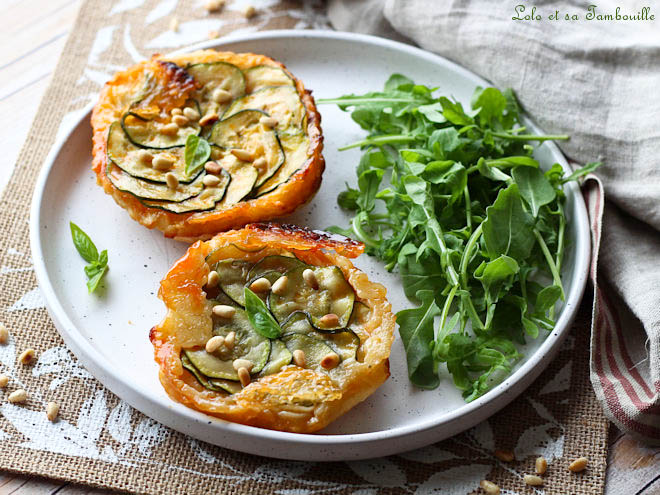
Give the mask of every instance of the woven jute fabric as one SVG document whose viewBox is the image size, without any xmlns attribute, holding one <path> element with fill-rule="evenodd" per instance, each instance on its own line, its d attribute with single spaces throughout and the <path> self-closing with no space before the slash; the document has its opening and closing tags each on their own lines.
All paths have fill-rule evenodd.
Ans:
<svg viewBox="0 0 660 495">
<path fill-rule="evenodd" d="M 99 0 L 84 3 L 1 201 L 0 233 L 0 317 L 12 334 L 8 343 L 0 346 L 0 373 L 10 376 L 10 385 L 0 393 L 0 468 L 136 493 L 313 494 L 476 493 L 480 479 L 490 479 L 511 493 L 600 494 L 604 481 L 608 425 L 588 383 L 589 308 L 584 304 L 569 336 L 554 362 L 523 395 L 489 420 L 467 432 L 433 446 L 400 455 L 366 461 L 330 464 L 282 461 L 241 454 L 200 442 L 171 430 L 137 412 L 100 385 L 67 350 L 47 314 L 33 271 L 28 239 L 29 205 L 36 177 L 59 130 L 74 122 L 80 109 L 93 100 L 103 81 L 115 70 L 153 53 L 164 52 L 207 37 L 210 30 L 222 35 L 234 30 L 327 27 L 322 4 L 267 1 L 253 2 L 258 8 L 258 15 L 247 21 L 238 9 L 245 4 L 236 0 L 219 13 L 207 14 L 198 1 L 116 0 L 111 4 Z M 550 462 L 543 487 L 525 487 L 522 476 L 533 472 L 534 459 L 541 454 Z M 590 459 L 587 471 L 576 475 L 566 470 L 569 461 L 583 454 Z M 27 347 L 35 348 L 39 358 L 33 366 L 18 365 L 17 356 Z M 46 403 L 52 399 L 62 405 L 60 419 L 50 424 L 44 413 Z M 7 395 L 18 387 L 28 390 L 28 401 L 21 405 L 7 403 Z M 514 452 L 516 460 L 503 463 L 493 455 L 497 449 Z M 180 21 L 178 34 L 168 30 L 173 17 Z"/>
</svg>

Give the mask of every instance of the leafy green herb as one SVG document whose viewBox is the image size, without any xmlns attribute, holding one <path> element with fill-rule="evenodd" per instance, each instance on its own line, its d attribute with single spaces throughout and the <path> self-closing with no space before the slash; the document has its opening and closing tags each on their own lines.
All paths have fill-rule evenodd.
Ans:
<svg viewBox="0 0 660 495">
<path fill-rule="evenodd" d="M 107 250 L 104 250 L 99 254 L 96 246 L 87 234 L 74 223 L 70 221 L 70 229 L 74 246 L 81 256 L 88 264 L 84 269 L 88 279 L 87 284 L 89 293 L 95 292 L 102 278 L 108 270 L 108 257 Z"/>
<path fill-rule="evenodd" d="M 476 88 L 470 109 L 444 96 L 434 96 L 436 89 L 423 86 L 402 75 L 394 73 L 385 84 L 384 91 L 317 101 L 336 104 L 368 133 L 367 137 L 342 149 L 360 147 L 365 151 L 357 168 L 357 186 L 349 187 L 338 196 L 339 206 L 355 213 L 348 228 L 333 227 L 329 229 L 363 241 L 369 254 L 382 260 L 388 270 L 399 269 L 406 296 L 421 304 L 417 308 L 400 311 L 396 318 L 407 355 L 409 377 L 416 386 L 433 389 L 439 385 L 439 365 L 443 363 L 467 401 L 477 398 L 509 373 L 520 355 L 516 346 L 554 327 L 555 304 L 564 297 L 560 274 L 566 244 L 563 184 L 595 170 L 600 164 L 590 164 L 566 177 L 559 163 L 544 173 L 533 155 L 532 142 L 569 138 L 563 135 L 531 135 L 520 122 L 520 108 L 512 91 L 493 88 Z"/>
<path fill-rule="evenodd" d="M 192 176 L 198 173 L 203 167 L 210 157 L 211 151 L 209 143 L 204 139 L 196 135 L 191 134 L 187 137 L 184 151 L 185 165 L 185 172 L 188 177 Z"/>
<path fill-rule="evenodd" d="M 260 334 L 265 337 L 273 339 L 278 338 L 282 332 L 281 328 L 266 306 L 262 299 L 247 287 L 244 289 L 245 307 L 247 313 L 248 319 L 255 330 Z"/>
</svg>

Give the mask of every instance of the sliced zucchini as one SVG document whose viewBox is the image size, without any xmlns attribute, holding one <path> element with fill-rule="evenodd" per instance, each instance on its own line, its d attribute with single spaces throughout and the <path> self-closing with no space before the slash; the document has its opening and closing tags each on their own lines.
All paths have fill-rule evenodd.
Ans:
<svg viewBox="0 0 660 495">
<path fill-rule="evenodd" d="M 195 99 L 199 101 L 202 115 L 212 112 L 222 115 L 232 100 L 236 99 L 245 94 L 246 84 L 244 74 L 239 68 L 232 64 L 220 61 L 218 62 L 195 64 L 187 67 L 187 72 L 200 84 L 201 88 L 194 95 Z M 218 103 L 213 100 L 213 91 L 218 88 L 228 91 L 232 95 L 232 99 L 225 103 Z"/>
<path fill-rule="evenodd" d="M 232 206 L 242 200 L 251 193 L 258 178 L 258 172 L 256 168 L 249 163 L 237 161 L 233 161 L 229 165 L 223 164 L 224 168 L 228 171 L 231 176 L 231 181 L 228 186 L 225 196 L 219 204 L 220 209 Z"/>
<path fill-rule="evenodd" d="M 185 145 L 186 140 L 189 135 L 193 134 L 198 135 L 201 129 L 197 122 L 190 121 L 185 125 L 177 129 L 176 133 L 167 134 L 160 131 L 163 125 L 171 123 L 168 116 L 167 120 L 144 117 L 132 111 L 125 114 L 121 120 L 121 126 L 130 142 L 137 146 L 142 148 L 159 149 L 168 149 Z"/>
<path fill-rule="evenodd" d="M 172 148 L 153 155 L 163 155 L 175 162 L 168 171 L 155 170 L 150 162 L 146 162 L 140 158 L 140 148 L 131 143 L 122 129 L 120 121 L 113 122 L 109 129 L 107 144 L 107 156 L 114 164 L 125 172 L 136 178 L 145 179 L 154 182 L 166 183 L 166 173 L 171 173 L 178 179 L 179 183 L 186 184 L 191 182 L 198 177 L 199 173 L 193 176 L 188 176 L 185 171 L 184 147 Z"/>
<path fill-rule="evenodd" d="M 248 273 L 253 264 L 243 260 L 222 260 L 214 267 L 219 276 L 219 284 L 224 293 L 233 301 L 243 307 L 245 303 L 244 298 L 244 289 Z"/>
<path fill-rule="evenodd" d="M 278 169 L 276 173 L 256 190 L 255 196 L 260 196 L 272 191 L 282 184 L 288 181 L 297 171 L 301 169 L 308 159 L 309 137 L 303 133 L 294 135 L 279 135 L 280 143 L 284 150 L 286 159 L 284 165 Z"/>
<path fill-rule="evenodd" d="M 202 191 L 204 187 L 201 174 L 196 180 L 189 184 L 181 184 L 175 189 L 171 189 L 168 185 L 160 183 L 156 183 L 136 178 L 124 172 L 111 162 L 108 162 L 106 168 L 106 175 L 115 187 L 121 191 L 129 193 L 141 199 L 164 200 L 179 203 L 185 200 L 199 195 Z"/>
<path fill-rule="evenodd" d="M 270 255 L 263 258 L 251 268 L 247 276 L 248 282 L 251 282 L 268 273 L 274 273 L 283 274 L 298 267 L 303 266 L 307 267 L 307 265 L 293 256 Z"/>
<path fill-rule="evenodd" d="M 291 86 L 279 86 L 275 87 L 266 87 L 235 100 L 226 111 L 222 118 L 223 120 L 245 109 L 260 110 L 265 112 L 278 121 L 276 128 L 280 135 L 301 133 L 303 120 L 306 112 L 297 92 L 295 87 Z"/>
<path fill-rule="evenodd" d="M 329 354 L 335 351 L 322 340 L 313 336 L 298 333 L 284 334 L 281 338 L 290 352 L 300 349 L 305 353 L 305 367 L 310 369 L 317 370 L 323 369 L 320 364 L 323 358 Z"/>
<path fill-rule="evenodd" d="M 207 141 L 226 149 L 242 149 L 250 151 L 254 157 L 255 161 L 261 158 L 265 159 L 265 165 L 259 167 L 256 186 L 259 186 L 275 174 L 285 161 L 284 152 L 275 131 L 260 124 L 260 120 L 266 113 L 256 110 L 243 110 L 219 122 L 214 125 Z"/>
<path fill-rule="evenodd" d="M 203 190 L 198 195 L 181 202 L 176 203 L 167 201 L 158 201 L 140 200 L 144 205 L 153 208 L 161 209 L 175 213 L 180 214 L 198 211 L 205 211 L 213 209 L 217 203 L 222 200 L 228 188 L 231 178 L 228 173 L 224 172 L 220 176 L 221 182 L 214 186 L 204 186 Z"/>
<path fill-rule="evenodd" d="M 282 330 L 285 335 L 292 334 L 299 334 L 308 335 L 322 340 L 336 352 L 343 360 L 356 357 L 356 354 L 361 342 L 359 336 L 353 331 L 349 329 L 341 329 L 335 332 L 321 332 L 314 328 L 309 321 L 305 313 L 294 313 L 282 326 Z"/>
<path fill-rule="evenodd" d="M 294 81 L 282 68 L 266 65 L 261 65 L 250 68 L 244 72 L 246 88 L 246 92 L 251 93 L 266 87 L 283 86 L 294 86 Z"/>
<path fill-rule="evenodd" d="M 293 357 L 291 352 L 281 340 L 277 339 L 272 341 L 271 354 L 268 362 L 259 375 L 265 376 L 277 373 L 283 367 L 291 363 Z"/>
<path fill-rule="evenodd" d="M 231 351 L 224 346 L 214 353 L 209 353 L 204 350 L 183 350 L 192 363 L 205 377 L 237 381 L 239 376 L 233 366 L 233 361 L 240 358 L 248 360 L 254 363 L 250 373 L 255 374 L 260 372 L 268 362 L 271 350 L 271 340 L 257 333 L 249 322 L 246 312 L 238 308 L 231 320 L 219 319 L 214 322 L 213 335 L 227 336 L 233 330 L 236 334 L 236 342 Z"/>
<path fill-rule="evenodd" d="M 308 317 L 312 325 L 319 331 L 332 331 L 345 328 L 348 324 L 353 308 L 355 293 L 339 268 L 334 266 L 313 268 L 319 287 L 315 289 L 309 286 L 304 280 L 302 274 L 306 267 L 302 266 L 294 269 L 286 273 L 289 280 L 285 291 L 279 295 L 271 292 L 269 299 L 269 307 L 278 322 L 285 322 L 290 315 L 296 312 L 304 312 Z M 330 327 L 321 325 L 320 320 L 323 316 L 330 313 L 337 315 L 339 324 Z"/>
<path fill-rule="evenodd" d="M 368 305 L 361 301 L 354 301 L 353 311 L 350 318 L 349 323 L 349 327 L 355 324 L 359 321 L 361 322 L 365 322 L 368 320 L 371 309 Z"/>
<path fill-rule="evenodd" d="M 231 394 L 239 392 L 242 388 L 240 384 L 234 381 L 219 379 L 209 379 L 198 371 L 188 357 L 185 352 L 181 354 L 182 367 L 192 373 L 202 386 L 210 390 L 218 392 L 227 392 Z"/>
</svg>

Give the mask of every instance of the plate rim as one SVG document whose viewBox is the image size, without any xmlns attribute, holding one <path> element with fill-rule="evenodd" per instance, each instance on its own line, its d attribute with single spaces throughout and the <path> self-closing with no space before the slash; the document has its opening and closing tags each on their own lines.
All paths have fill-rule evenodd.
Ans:
<svg viewBox="0 0 660 495">
<path fill-rule="evenodd" d="M 591 254 L 591 244 L 588 216 L 577 184 L 569 183 L 568 188 L 576 203 L 575 221 L 577 230 L 574 284 L 555 327 L 535 352 L 513 373 L 483 396 L 435 419 L 385 430 L 361 433 L 324 435 L 283 432 L 228 422 L 190 409 L 180 415 L 178 411 L 174 413 L 180 421 L 169 421 L 162 417 L 172 413 L 170 398 L 150 397 L 125 382 L 115 368 L 78 332 L 57 297 L 49 278 L 41 247 L 39 222 L 42 202 L 50 174 L 62 149 L 83 122 L 88 120 L 95 101 L 79 111 L 81 116 L 74 121 L 68 129 L 62 130 L 43 164 L 34 187 L 30 210 L 29 237 L 36 278 L 43 293 L 48 313 L 66 344 L 94 377 L 121 399 L 143 413 L 176 430 L 200 439 L 245 452 L 281 458 L 328 461 L 378 457 L 416 448 L 440 440 L 430 433 L 434 430 L 463 420 L 463 424 L 452 432 L 452 436 L 471 427 L 495 413 L 523 392 L 549 364 L 569 331 L 580 304 L 586 285 Z M 314 30 L 273 30 L 225 37 L 193 44 L 170 53 L 179 53 L 208 48 L 220 48 L 230 43 L 309 38 L 354 42 L 406 52 L 411 55 L 423 58 L 436 65 L 447 67 L 461 75 L 485 85 L 490 84 L 487 80 L 452 61 L 420 48 L 380 37 L 349 32 Z M 304 444 L 309 447 L 332 448 L 309 458 L 310 448 L 297 455 L 268 454 L 235 441 L 231 445 L 192 431 L 195 424 L 211 425 L 222 441 L 229 435 L 242 439 L 265 440 L 287 446 Z M 379 450 L 376 454 L 369 446 L 403 438 L 411 435 L 424 436 L 425 440 L 412 447 Z M 564 166 L 566 161 L 555 143 L 547 142 L 553 155 L 561 157 Z M 341 451 L 346 448 L 364 446 L 361 453 Z M 532 130 L 539 132 L 538 127 L 526 116 Z"/>
</svg>

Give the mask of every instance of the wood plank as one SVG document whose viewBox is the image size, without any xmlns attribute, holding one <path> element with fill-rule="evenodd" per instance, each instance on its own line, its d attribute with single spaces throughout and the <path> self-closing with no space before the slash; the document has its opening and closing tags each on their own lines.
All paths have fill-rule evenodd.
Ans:
<svg viewBox="0 0 660 495">
<path fill-rule="evenodd" d="M 660 447 L 651 448 L 644 446 L 628 435 L 624 435 L 611 444 L 609 457 L 605 495 L 618 495 L 622 494 L 639 495 L 649 495 L 660 488 L 654 480 L 660 479 Z"/>
</svg>

